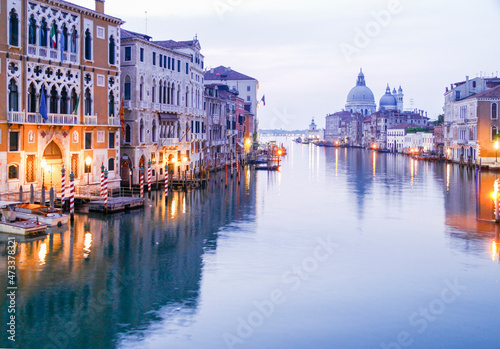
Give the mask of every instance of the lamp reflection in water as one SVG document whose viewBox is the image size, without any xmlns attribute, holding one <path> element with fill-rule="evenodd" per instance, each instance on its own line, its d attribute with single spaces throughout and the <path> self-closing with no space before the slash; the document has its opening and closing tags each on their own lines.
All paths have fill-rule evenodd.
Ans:
<svg viewBox="0 0 500 349">
<path fill-rule="evenodd" d="M 377 153 L 375 152 L 374 151 L 372 157 L 373 173 L 373 177 L 377 176 L 376 175 L 376 169 L 377 157 Z"/>
<path fill-rule="evenodd" d="M 339 151 L 338 147 L 336 148 L 335 149 L 335 173 L 337 177 L 338 174 L 338 165 L 339 155 Z"/>
<path fill-rule="evenodd" d="M 171 217 L 174 218 L 175 218 L 176 212 L 176 208 L 177 202 L 175 198 L 173 198 L 171 202 Z"/>
<path fill-rule="evenodd" d="M 89 232 L 88 231 L 85 235 L 84 246 L 83 250 L 84 254 L 83 253 L 84 258 L 88 258 L 91 252 L 92 238 L 92 234 Z"/>
<path fill-rule="evenodd" d="M 40 249 L 38 253 L 39 261 L 40 261 L 40 265 L 44 265 L 45 263 L 46 256 L 47 252 L 47 246 L 45 242 L 41 244 Z"/>
<path fill-rule="evenodd" d="M 449 192 L 450 184 L 451 169 L 451 165 L 448 163 L 446 166 L 446 184 L 447 192 Z"/>
<path fill-rule="evenodd" d="M 491 250 L 492 248 L 492 260 L 496 260 L 498 254 L 498 260 L 500 261 L 499 243 L 500 238 L 499 233 L 499 227 L 500 226 L 496 225 L 496 235 L 495 240 L 492 241 L 492 245 Z"/>
</svg>

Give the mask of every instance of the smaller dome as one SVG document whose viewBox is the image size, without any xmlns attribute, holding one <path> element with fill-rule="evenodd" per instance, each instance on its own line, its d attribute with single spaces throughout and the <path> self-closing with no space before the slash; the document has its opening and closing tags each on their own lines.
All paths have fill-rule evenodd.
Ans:
<svg viewBox="0 0 500 349">
<path fill-rule="evenodd" d="M 391 94 L 391 91 L 389 86 L 387 86 L 386 93 L 381 97 L 379 105 L 380 105 L 380 109 L 389 110 L 393 109 L 397 109 L 397 101 L 395 97 Z"/>
</svg>

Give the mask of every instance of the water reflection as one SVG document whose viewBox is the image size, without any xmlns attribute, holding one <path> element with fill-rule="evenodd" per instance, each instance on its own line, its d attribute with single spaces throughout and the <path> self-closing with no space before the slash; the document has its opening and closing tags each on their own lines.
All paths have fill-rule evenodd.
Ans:
<svg viewBox="0 0 500 349">
<path fill-rule="evenodd" d="M 196 309 L 198 302 L 203 254 L 215 250 L 218 230 L 236 220 L 253 221 L 255 213 L 255 173 L 251 170 L 242 180 L 241 185 L 231 184 L 227 190 L 212 180 L 208 188 L 187 193 L 174 191 L 166 202 L 161 192 L 153 193 L 144 209 L 108 216 L 99 215 L 77 216 L 73 228 L 49 235 L 40 240 L 20 241 L 17 254 L 19 291 L 17 301 L 18 325 L 17 347 L 28 348 L 113 348 L 121 333 L 136 331 L 159 319 L 158 310 L 166 306 L 187 309 Z M 0 320 L 6 323 L 5 291 L 0 297 Z M 2 266 L 7 265 L 6 245 L 2 241 L 0 261 Z M 0 280 L 6 280 L 6 269 L 0 269 Z M 10 346 L 2 334 L 0 346 Z M 253 179 L 245 184 L 246 177 Z"/>
</svg>

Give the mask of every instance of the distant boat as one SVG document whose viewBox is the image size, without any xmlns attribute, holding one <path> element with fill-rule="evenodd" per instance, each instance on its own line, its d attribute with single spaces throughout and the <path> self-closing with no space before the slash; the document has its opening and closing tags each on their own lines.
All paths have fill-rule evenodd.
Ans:
<svg viewBox="0 0 500 349">
<path fill-rule="evenodd" d="M 0 201 L 0 208 L 2 214 L 0 222 L 0 232 L 4 233 L 20 235 L 25 235 L 36 234 L 45 232 L 48 227 L 47 225 L 35 220 L 29 219 L 25 219 L 18 217 L 16 213 L 13 209 L 14 205 L 23 204 L 20 202 Z"/>
</svg>

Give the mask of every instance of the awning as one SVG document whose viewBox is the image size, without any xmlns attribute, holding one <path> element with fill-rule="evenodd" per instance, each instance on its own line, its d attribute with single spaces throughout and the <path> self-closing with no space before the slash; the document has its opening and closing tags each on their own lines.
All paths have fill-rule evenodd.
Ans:
<svg viewBox="0 0 500 349">
<path fill-rule="evenodd" d="M 178 115 L 174 114 L 171 114 L 159 113 L 160 121 L 178 121 Z"/>
</svg>

